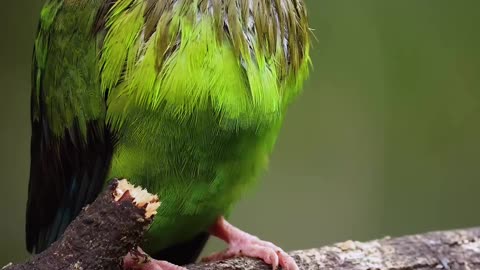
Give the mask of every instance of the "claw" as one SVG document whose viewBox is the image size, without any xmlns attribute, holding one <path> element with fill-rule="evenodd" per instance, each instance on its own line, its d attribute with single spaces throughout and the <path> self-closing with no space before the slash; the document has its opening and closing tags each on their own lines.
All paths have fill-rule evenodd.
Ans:
<svg viewBox="0 0 480 270">
<path fill-rule="evenodd" d="M 187 270 L 186 268 L 164 261 L 152 259 L 149 255 L 139 248 L 131 251 L 124 259 L 124 264 L 123 266 L 124 270 Z"/>
<path fill-rule="evenodd" d="M 230 224 L 222 217 L 220 217 L 210 231 L 212 235 L 216 236 L 227 242 L 230 246 L 225 250 L 211 255 L 202 259 L 204 262 L 223 260 L 235 257 L 244 256 L 258 258 L 262 259 L 266 263 L 272 266 L 272 269 L 277 269 L 279 265 L 286 270 L 299 270 L 298 266 L 293 258 L 280 248 L 270 242 L 264 241 L 254 236 L 242 231 Z"/>
</svg>

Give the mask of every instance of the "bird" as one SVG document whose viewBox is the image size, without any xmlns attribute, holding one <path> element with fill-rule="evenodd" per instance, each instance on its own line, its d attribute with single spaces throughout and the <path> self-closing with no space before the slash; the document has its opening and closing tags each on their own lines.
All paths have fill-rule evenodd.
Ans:
<svg viewBox="0 0 480 270">
<path fill-rule="evenodd" d="M 279 247 L 241 230 L 227 221 L 235 204 L 258 182 L 266 168 L 288 108 L 300 93 L 311 69 L 310 36 L 306 6 L 303 0 L 47 0 L 41 10 L 33 52 L 31 102 L 31 157 L 26 216 L 26 245 L 30 253 L 39 253 L 51 245 L 85 206 L 91 203 L 111 178 L 124 178 L 157 194 L 162 202 L 155 219 L 142 242 L 140 249 L 125 257 L 125 264 L 137 269 L 185 269 L 179 266 L 195 262 L 210 236 L 218 237 L 228 244 L 227 249 L 206 257 L 207 262 L 241 255 L 259 258 L 274 268 L 280 266 L 288 270 L 299 269 L 294 260 Z M 153 258 L 139 266 L 134 264 L 138 251 Z"/>
</svg>

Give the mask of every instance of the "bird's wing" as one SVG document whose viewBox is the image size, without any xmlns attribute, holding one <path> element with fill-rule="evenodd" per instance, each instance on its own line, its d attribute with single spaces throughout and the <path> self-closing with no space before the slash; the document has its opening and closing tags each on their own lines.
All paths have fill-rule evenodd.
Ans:
<svg viewBox="0 0 480 270">
<path fill-rule="evenodd" d="M 77 215 L 84 205 L 93 201 L 103 187 L 108 172 L 114 145 L 114 137 L 105 122 L 105 95 L 101 89 L 98 77 L 98 50 L 96 37 L 91 34 L 91 22 L 97 11 L 98 7 L 88 6 L 79 9 L 61 0 L 49 0 L 44 6 L 41 15 L 37 38 L 35 43 L 33 60 L 31 106 L 32 135 L 31 140 L 31 163 L 27 205 L 26 236 L 28 251 L 36 253 L 41 252 L 59 237 L 73 218 Z"/>
</svg>

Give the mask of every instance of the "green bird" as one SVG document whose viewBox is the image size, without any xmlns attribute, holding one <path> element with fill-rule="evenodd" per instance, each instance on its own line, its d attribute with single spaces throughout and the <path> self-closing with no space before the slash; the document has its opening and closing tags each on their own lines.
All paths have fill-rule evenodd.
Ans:
<svg viewBox="0 0 480 270">
<path fill-rule="evenodd" d="M 163 202 L 142 246 L 153 257 L 181 265 L 195 261 L 210 235 L 218 236 L 229 244 L 229 249 L 206 258 L 210 260 L 228 258 L 241 254 L 260 258 L 275 267 L 280 265 L 287 269 L 297 269 L 294 261 L 278 247 L 239 230 L 228 223 L 223 217 L 228 217 L 234 205 L 249 187 L 256 183 L 267 164 L 288 106 L 300 92 L 309 70 L 309 30 L 305 5 L 302 0 L 47 0 L 42 10 L 34 47 L 31 104 L 31 165 L 27 209 L 26 237 L 28 250 L 35 253 L 41 252 L 57 239 L 84 206 L 94 200 L 110 178 L 124 177 L 158 195 Z M 151 260 L 152 269 L 176 269 L 174 265 L 158 260 Z"/>
</svg>

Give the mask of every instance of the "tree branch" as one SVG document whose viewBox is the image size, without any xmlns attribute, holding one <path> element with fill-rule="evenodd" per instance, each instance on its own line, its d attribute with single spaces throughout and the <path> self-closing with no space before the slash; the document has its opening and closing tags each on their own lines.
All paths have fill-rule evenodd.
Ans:
<svg viewBox="0 0 480 270">
<path fill-rule="evenodd" d="M 46 270 L 67 269 L 71 270 L 122 269 L 122 258 L 140 242 L 144 233 L 148 228 L 159 205 L 158 198 L 139 188 L 135 188 L 125 180 L 120 181 L 114 180 L 110 186 L 69 225 L 62 238 L 41 254 L 34 256 L 26 263 L 5 265 L 4 269 L 13 270 L 33 269 Z M 289 253 L 294 257 L 301 269 L 364 270 L 404 270 L 413 269 L 417 270 L 458 269 L 480 269 L 480 227 L 468 229 L 427 233 L 390 239 L 388 238 L 366 242 L 348 241 L 316 249 L 296 251 Z M 247 258 L 236 258 L 231 260 L 186 266 L 191 270 L 251 269 L 268 270 L 272 268 L 259 260 Z"/>
<path fill-rule="evenodd" d="M 122 269 L 122 258 L 140 242 L 143 235 L 151 223 L 159 205 L 158 197 L 130 184 L 125 180 L 113 180 L 107 189 L 91 204 L 83 209 L 79 216 L 68 226 L 62 237 L 45 251 L 33 257 L 25 263 L 15 265 L 11 264 L 2 268 L 9 270 L 48 270 L 67 269 L 71 270 L 116 269 Z"/>
<path fill-rule="evenodd" d="M 366 242 L 348 241 L 316 249 L 295 251 L 290 253 L 295 259 L 300 269 L 371 270 L 379 269 L 386 270 L 437 270 L 441 269 L 452 270 L 461 270 L 480 269 L 480 227 L 469 229 L 427 233 L 396 238 L 388 238 Z M 236 270 L 244 269 L 271 270 L 266 264 L 257 260 L 245 258 L 237 258 L 228 261 L 189 266 L 189 270 L 218 270 L 223 269 Z"/>
</svg>

